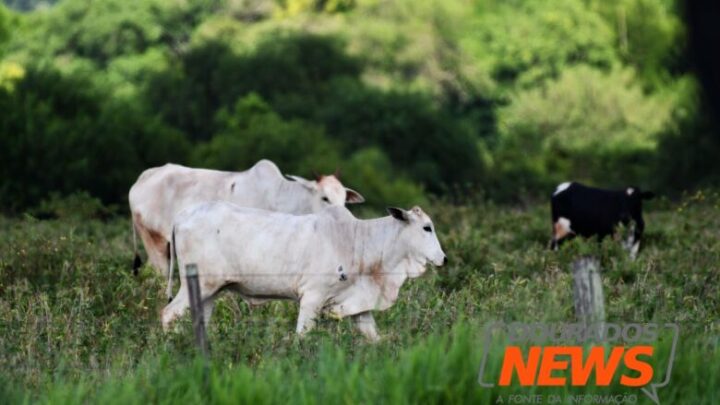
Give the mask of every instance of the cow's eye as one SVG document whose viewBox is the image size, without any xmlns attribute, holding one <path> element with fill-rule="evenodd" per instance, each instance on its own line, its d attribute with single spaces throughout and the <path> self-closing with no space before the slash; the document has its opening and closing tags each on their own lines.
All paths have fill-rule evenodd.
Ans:
<svg viewBox="0 0 720 405">
<path fill-rule="evenodd" d="M 427 225 L 423 227 L 423 230 L 427 232 L 432 232 L 432 230 L 431 226 Z"/>
<path fill-rule="evenodd" d="M 327 203 L 329 203 L 329 201 L 328 197 L 324 196 L 322 197 L 322 201 L 323 201 Z"/>
</svg>

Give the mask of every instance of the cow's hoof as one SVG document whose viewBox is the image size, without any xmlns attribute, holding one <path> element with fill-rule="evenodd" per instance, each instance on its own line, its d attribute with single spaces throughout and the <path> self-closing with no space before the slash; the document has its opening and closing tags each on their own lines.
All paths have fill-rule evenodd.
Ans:
<svg viewBox="0 0 720 405">
<path fill-rule="evenodd" d="M 139 256 L 139 255 L 136 254 L 134 258 L 133 265 L 133 272 L 134 276 L 138 276 L 139 272 L 139 268 L 142 266 L 142 262 Z"/>
</svg>

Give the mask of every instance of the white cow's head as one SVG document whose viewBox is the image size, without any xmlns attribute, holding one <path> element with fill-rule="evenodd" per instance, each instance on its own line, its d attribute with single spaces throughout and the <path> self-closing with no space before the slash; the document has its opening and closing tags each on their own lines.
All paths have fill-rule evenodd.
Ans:
<svg viewBox="0 0 720 405">
<path fill-rule="evenodd" d="M 429 262 L 436 266 L 442 266 L 447 262 L 447 258 L 442 248 L 438 239 L 432 222 L 428 215 L 424 213 L 420 207 L 416 206 L 407 211 L 399 208 L 389 208 L 387 209 L 391 216 L 397 220 L 403 223 L 400 239 L 405 243 L 411 258 L 423 266 L 413 267 L 412 274 L 407 275 L 411 277 L 416 277 L 425 272 L 425 264 Z"/>
<path fill-rule="evenodd" d="M 286 175 L 286 178 L 298 182 L 311 192 L 312 198 L 311 204 L 313 212 L 318 212 L 330 206 L 342 206 L 349 204 L 361 203 L 365 201 L 363 196 L 356 191 L 346 187 L 345 188 L 336 175 L 324 175 L 318 176 L 316 180 L 311 181 L 298 176 Z"/>
</svg>

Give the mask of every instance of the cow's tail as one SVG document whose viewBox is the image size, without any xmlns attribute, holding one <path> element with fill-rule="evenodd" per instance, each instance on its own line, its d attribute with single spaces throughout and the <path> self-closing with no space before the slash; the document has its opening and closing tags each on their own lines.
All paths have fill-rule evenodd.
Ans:
<svg viewBox="0 0 720 405">
<path fill-rule="evenodd" d="M 166 295 L 168 299 L 168 302 L 172 301 L 173 297 L 172 293 L 173 289 L 172 283 L 173 279 L 176 256 L 175 239 L 175 228 L 173 227 L 169 244 L 169 253 L 168 268 L 167 272 L 168 280 L 167 284 Z"/>
<path fill-rule="evenodd" d="M 137 237 L 137 232 L 136 225 L 133 219 L 131 218 L 133 241 L 134 260 L 133 261 L 133 273 L 136 277 L 139 273 L 139 269 L 142 265 L 142 261 L 138 252 Z"/>
</svg>

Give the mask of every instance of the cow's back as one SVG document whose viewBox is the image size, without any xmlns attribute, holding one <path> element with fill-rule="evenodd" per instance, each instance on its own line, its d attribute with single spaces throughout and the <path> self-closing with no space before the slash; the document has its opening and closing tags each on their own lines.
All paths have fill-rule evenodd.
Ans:
<svg viewBox="0 0 720 405">
<path fill-rule="evenodd" d="M 555 195 L 551 199 L 553 222 L 565 217 L 571 221 L 572 230 L 581 235 L 588 236 L 596 234 L 608 234 L 612 232 L 612 225 L 620 220 L 618 213 L 622 212 L 623 197 L 621 192 L 588 187 L 578 183 L 572 183 L 570 186 Z"/>
<path fill-rule="evenodd" d="M 170 234 L 173 217 L 182 210 L 200 202 L 223 198 L 224 184 L 228 182 L 228 178 L 231 173 L 204 169 L 193 169 L 173 164 L 167 164 L 161 167 L 149 169 L 143 172 L 131 189 L 129 195 L 130 207 L 134 217 L 142 222 L 145 227 L 158 231 L 166 237 Z"/>
</svg>

